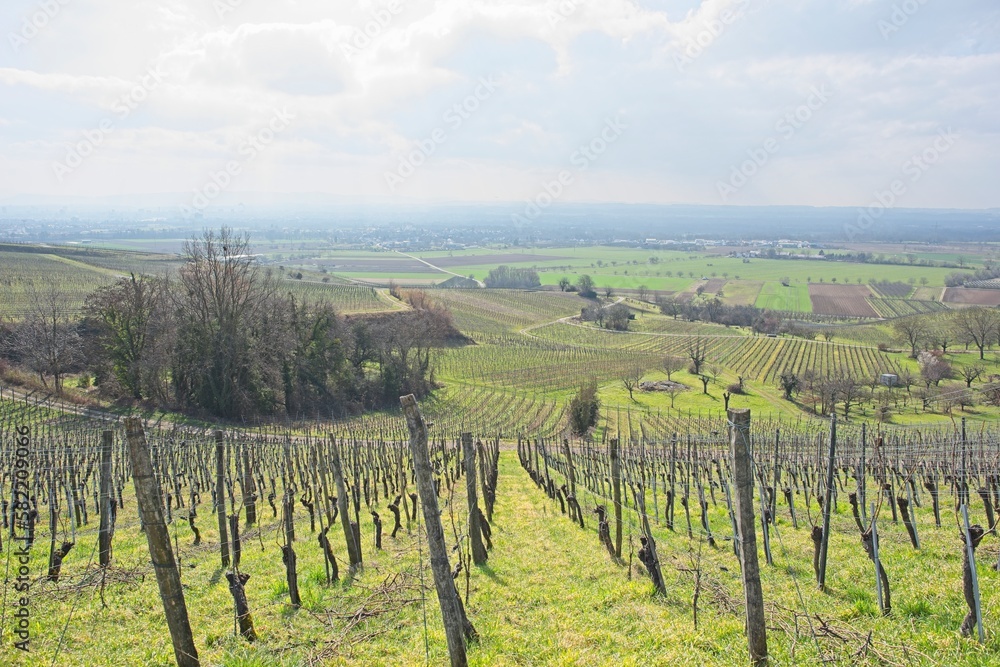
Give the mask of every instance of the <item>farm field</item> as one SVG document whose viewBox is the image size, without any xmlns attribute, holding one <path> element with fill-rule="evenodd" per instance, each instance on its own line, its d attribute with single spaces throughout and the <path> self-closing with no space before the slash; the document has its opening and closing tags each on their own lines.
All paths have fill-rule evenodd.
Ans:
<svg viewBox="0 0 1000 667">
<path fill-rule="evenodd" d="M 719 299 L 727 305 L 746 305 L 753 306 L 756 302 L 764 283 L 762 281 L 742 280 L 730 280 L 725 283 L 723 290 L 723 296 Z"/>
<path fill-rule="evenodd" d="M 754 305 L 758 308 L 783 311 L 802 312 L 812 312 L 812 307 L 808 285 L 795 285 L 791 284 L 787 286 L 777 282 L 765 282 L 761 289 Z"/>
<path fill-rule="evenodd" d="M 872 296 L 871 290 L 865 285 L 851 285 L 817 284 L 809 284 L 809 296 L 813 312 L 818 314 L 857 318 L 878 317 L 878 314 L 866 300 Z"/>
<path fill-rule="evenodd" d="M 995 306 L 1000 306 L 1000 290 L 995 289 L 946 288 L 943 301 L 950 303 L 968 305 Z"/>
</svg>

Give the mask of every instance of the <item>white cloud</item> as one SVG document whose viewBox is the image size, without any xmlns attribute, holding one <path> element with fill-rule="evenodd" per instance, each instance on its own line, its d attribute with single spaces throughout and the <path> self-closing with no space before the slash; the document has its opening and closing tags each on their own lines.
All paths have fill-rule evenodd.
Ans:
<svg viewBox="0 0 1000 667">
<path fill-rule="evenodd" d="M 815 85 L 828 84 L 836 96 L 747 184 L 735 203 L 860 204 L 940 127 L 955 126 L 963 139 L 922 182 L 918 200 L 929 206 L 1000 206 L 991 177 L 1000 167 L 1000 121 L 993 111 L 1000 100 L 1000 13 L 986 0 L 953 5 L 926 3 L 885 39 L 878 22 L 891 19 L 893 3 L 885 0 L 671 0 L 636 2 L 629 0 L 371 0 L 334 6 L 324 0 L 220 0 L 229 11 L 217 12 L 213 2 L 179 0 L 114 3 L 74 0 L 19 48 L 0 49 L 0 195 L 21 193 L 186 191 L 277 109 L 293 110 L 297 121 L 273 143 L 262 163 L 231 189 L 387 194 L 382 173 L 438 127 L 449 130 L 445 142 L 406 184 L 404 196 L 433 199 L 521 199 L 537 188 L 539 178 L 558 170 L 609 114 L 626 113 L 632 125 L 627 135 L 592 166 L 565 198 L 716 203 L 715 184 L 743 154 L 774 132 L 774 124 Z M 151 67 L 163 75 L 163 83 L 117 125 L 105 145 L 62 185 L 50 179 L 51 166 L 84 132 L 100 123 Z M 449 109 L 466 98 L 484 75 L 502 79 L 501 87 L 454 129 L 444 120 Z M 26 0 L 13 0 L 0 15 L 15 31 L 37 6 Z"/>
</svg>

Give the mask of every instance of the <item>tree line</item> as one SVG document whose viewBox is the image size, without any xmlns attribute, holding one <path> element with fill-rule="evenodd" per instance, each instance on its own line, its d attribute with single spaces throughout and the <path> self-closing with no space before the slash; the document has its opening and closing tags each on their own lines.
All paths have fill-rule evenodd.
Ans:
<svg viewBox="0 0 1000 667">
<path fill-rule="evenodd" d="M 174 277 L 132 276 L 101 287 L 88 296 L 82 318 L 70 313 L 56 285 L 38 291 L 32 308 L 21 321 L 6 324 L 0 332 L 0 348 L 5 359 L 37 375 L 46 387 L 50 378 L 56 391 L 61 393 L 67 373 L 91 374 L 104 395 L 238 421 L 276 415 L 336 417 L 393 404 L 401 394 L 424 396 L 434 387 L 431 349 L 464 340 L 452 324 L 450 313 L 418 291 L 405 293 L 411 310 L 364 317 L 341 316 L 327 303 L 302 301 L 281 289 L 281 281 L 252 254 L 249 237 L 225 228 L 185 242 L 183 265 Z"/>
</svg>

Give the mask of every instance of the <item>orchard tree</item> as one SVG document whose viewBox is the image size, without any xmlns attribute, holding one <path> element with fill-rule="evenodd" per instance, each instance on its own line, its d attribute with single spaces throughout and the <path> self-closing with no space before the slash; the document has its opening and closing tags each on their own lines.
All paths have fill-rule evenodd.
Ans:
<svg viewBox="0 0 1000 667">
<path fill-rule="evenodd" d="M 972 382 L 978 379 L 986 372 L 986 368 L 984 364 L 980 362 L 980 363 L 969 364 L 961 368 L 959 372 L 962 378 L 965 382 L 967 388 L 971 388 Z"/>
<path fill-rule="evenodd" d="M 634 367 L 623 374 L 623 375 L 620 379 L 623 386 L 629 394 L 630 400 L 634 401 L 633 392 L 639 385 L 644 374 L 644 370 L 640 367 Z"/>
<path fill-rule="evenodd" d="M 683 358 L 671 355 L 664 358 L 662 363 L 662 367 L 667 376 L 668 381 L 672 381 L 672 373 L 676 372 L 684 368 L 685 362 Z"/>
<path fill-rule="evenodd" d="M 984 351 L 1000 333 L 1000 311 L 994 308 L 980 307 L 972 307 L 959 310 L 955 316 L 956 330 L 964 340 L 976 346 L 979 351 L 979 359 L 984 360 Z"/>
<path fill-rule="evenodd" d="M 697 375 L 701 374 L 701 370 L 706 358 L 707 352 L 707 346 L 702 338 L 698 336 L 688 344 L 687 353 L 691 363 L 690 369 L 691 373 Z"/>
<path fill-rule="evenodd" d="M 919 349 L 927 339 L 930 333 L 930 328 L 925 319 L 919 316 L 896 319 L 893 324 L 893 328 L 899 340 L 909 346 L 911 350 L 910 357 L 917 358 Z"/>
</svg>

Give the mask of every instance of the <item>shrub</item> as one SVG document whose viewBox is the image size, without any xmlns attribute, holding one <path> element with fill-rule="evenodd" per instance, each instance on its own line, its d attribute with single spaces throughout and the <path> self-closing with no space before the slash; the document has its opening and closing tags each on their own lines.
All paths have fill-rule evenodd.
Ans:
<svg viewBox="0 0 1000 667">
<path fill-rule="evenodd" d="M 574 435 L 583 436 L 592 426 L 596 425 L 599 412 L 600 401 L 597 395 L 597 386 L 596 377 L 582 385 L 570 403 L 570 425 Z"/>
<path fill-rule="evenodd" d="M 727 391 L 732 394 L 740 394 L 740 395 L 744 394 L 744 388 L 742 384 L 737 382 L 731 384 L 727 386 Z"/>
</svg>

